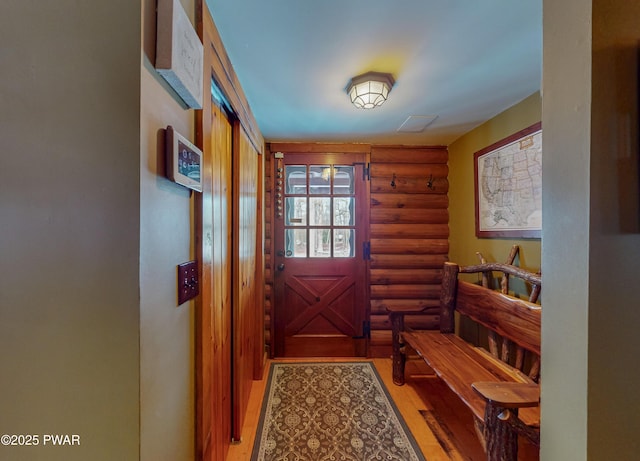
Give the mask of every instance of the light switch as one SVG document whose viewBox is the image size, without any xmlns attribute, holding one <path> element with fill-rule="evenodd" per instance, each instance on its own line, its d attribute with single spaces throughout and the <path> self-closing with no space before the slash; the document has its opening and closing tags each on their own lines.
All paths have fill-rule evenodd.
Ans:
<svg viewBox="0 0 640 461">
<path fill-rule="evenodd" d="M 197 261 L 194 260 L 178 265 L 178 306 L 193 298 L 199 294 L 199 287 L 198 266 Z"/>
</svg>

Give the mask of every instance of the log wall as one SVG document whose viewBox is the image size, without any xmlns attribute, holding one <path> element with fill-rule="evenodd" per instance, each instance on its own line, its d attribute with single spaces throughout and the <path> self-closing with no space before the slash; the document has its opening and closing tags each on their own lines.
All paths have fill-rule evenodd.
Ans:
<svg viewBox="0 0 640 461">
<path fill-rule="evenodd" d="M 371 327 L 370 356 L 388 356 L 391 348 L 391 337 L 390 326 L 386 310 L 386 306 L 410 306 L 421 310 L 420 314 L 406 316 L 406 322 L 409 327 L 424 329 L 437 328 L 439 295 L 443 264 L 448 258 L 449 243 L 448 210 L 448 153 L 446 148 L 398 147 L 372 146 L 370 170 L 371 181 L 370 236 L 371 248 L 370 279 Z"/>
<path fill-rule="evenodd" d="M 410 306 L 421 310 L 420 314 L 406 316 L 407 325 L 414 328 L 425 329 L 437 328 L 438 323 L 439 295 L 443 263 L 448 260 L 449 243 L 448 208 L 448 153 L 445 147 L 372 146 L 370 170 L 370 244 L 371 250 L 370 273 L 370 308 L 371 338 L 369 352 L 370 356 L 377 357 L 389 356 L 391 352 L 391 330 L 385 306 Z M 273 283 L 273 274 L 271 262 L 272 246 L 273 191 L 274 162 L 268 146 L 265 161 L 265 339 L 270 348 L 272 331 L 271 318 Z"/>
</svg>

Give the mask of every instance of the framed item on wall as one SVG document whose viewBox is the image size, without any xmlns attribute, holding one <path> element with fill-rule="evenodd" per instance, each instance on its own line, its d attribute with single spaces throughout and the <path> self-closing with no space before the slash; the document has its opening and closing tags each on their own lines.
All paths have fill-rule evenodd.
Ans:
<svg viewBox="0 0 640 461">
<path fill-rule="evenodd" d="M 493 144 L 479 151 L 474 154 L 475 212 L 476 236 L 480 238 L 540 238 L 542 226 L 542 136 L 541 121 Z"/>
<path fill-rule="evenodd" d="M 202 157 L 202 151 L 195 146 L 187 139 L 174 130 L 172 126 L 167 126 L 166 131 L 166 165 L 167 177 L 171 180 L 195 191 L 202 192 L 202 181 L 201 177 Z"/>
<path fill-rule="evenodd" d="M 202 44 L 179 0 L 158 0 L 157 7 L 157 24 L 156 57 L 155 67 L 157 71 L 175 91 L 188 107 L 194 109 L 201 109 L 203 100 L 203 63 L 204 57 Z"/>
</svg>

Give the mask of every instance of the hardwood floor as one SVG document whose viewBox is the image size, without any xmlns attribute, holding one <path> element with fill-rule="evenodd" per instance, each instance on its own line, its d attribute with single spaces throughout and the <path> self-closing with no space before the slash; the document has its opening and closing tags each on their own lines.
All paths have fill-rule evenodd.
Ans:
<svg viewBox="0 0 640 461">
<path fill-rule="evenodd" d="M 486 457 L 476 436 L 470 412 L 449 389 L 436 378 L 428 375 L 429 371 L 421 360 L 407 362 L 407 383 L 403 386 L 395 386 L 392 381 L 392 364 L 390 359 L 377 358 L 372 360 L 386 387 L 427 460 L 432 461 L 484 461 Z M 267 382 L 269 363 L 265 368 L 265 375 L 262 380 L 253 382 L 246 416 L 240 441 L 231 445 L 226 461 L 246 461 L 250 460 L 262 405 L 262 399 Z M 526 443 L 521 443 L 519 461 L 538 461 L 537 449 Z M 335 361 L 345 361 L 345 359 L 331 359 Z"/>
</svg>

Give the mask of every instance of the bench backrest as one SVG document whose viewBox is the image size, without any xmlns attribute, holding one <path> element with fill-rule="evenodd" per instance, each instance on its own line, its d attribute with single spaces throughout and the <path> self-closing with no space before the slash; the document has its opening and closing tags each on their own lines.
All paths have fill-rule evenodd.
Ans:
<svg viewBox="0 0 640 461">
<path fill-rule="evenodd" d="M 513 265 L 493 263 L 462 267 L 448 261 L 444 267 L 441 297 L 440 328 L 443 333 L 453 333 L 455 329 L 455 312 L 468 317 L 505 339 L 518 346 L 540 357 L 541 329 L 541 306 L 533 302 L 517 298 L 508 294 L 458 279 L 458 273 L 480 273 L 485 274 L 492 271 L 501 271 L 506 277 L 513 276 L 518 277 L 531 284 L 535 292 L 539 293 L 541 285 L 541 276 L 523 270 Z"/>
<path fill-rule="evenodd" d="M 464 281 L 458 281 L 455 308 L 457 312 L 468 317 L 516 344 L 539 355 L 540 351 L 541 321 L 541 306 L 503 294 L 497 291 Z"/>
</svg>

